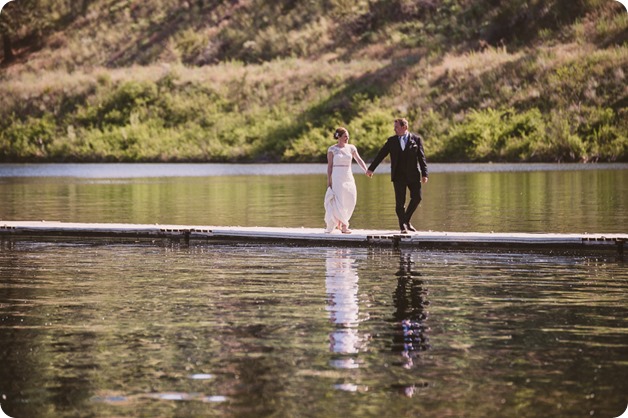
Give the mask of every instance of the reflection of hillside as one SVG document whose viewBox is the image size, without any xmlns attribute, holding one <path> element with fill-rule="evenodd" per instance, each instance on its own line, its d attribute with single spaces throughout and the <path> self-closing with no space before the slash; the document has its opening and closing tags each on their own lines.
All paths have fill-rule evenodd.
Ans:
<svg viewBox="0 0 628 418">
<path fill-rule="evenodd" d="M 0 240 L 0 357 L 1 361 L 0 380 L 3 411 L 10 416 L 46 416 L 32 412 L 40 409 L 44 399 L 51 403 L 60 414 L 75 409 L 73 404 L 86 401 L 90 398 L 95 378 L 102 370 L 97 358 L 99 342 L 98 333 L 91 327 L 85 328 L 86 321 L 92 321 L 87 315 L 77 315 L 86 305 L 79 295 L 84 292 L 81 286 L 73 289 L 66 287 L 72 268 L 67 266 L 59 272 L 46 244 L 38 244 Z M 51 270 L 60 274 L 50 275 Z"/>
<path fill-rule="evenodd" d="M 318 176 L 293 175 L 289 176 L 211 176 L 200 179 L 171 177 L 167 179 L 147 179 L 143 178 L 96 182 L 68 177 L 25 182 L 21 179 L 7 178 L 0 185 L 0 193 L 4 198 L 0 208 L 0 219 L 41 219 L 71 222 L 98 222 L 197 225 L 289 226 L 316 225 L 315 220 L 320 219 L 322 207 L 312 204 L 323 200 L 325 190 Z M 306 200 L 300 192 L 305 189 L 312 191 Z M 112 172 L 122 173 L 125 168 L 112 168 Z M 291 224 L 285 225 L 288 213 Z M 242 210 L 234 211 L 239 206 Z"/>
</svg>

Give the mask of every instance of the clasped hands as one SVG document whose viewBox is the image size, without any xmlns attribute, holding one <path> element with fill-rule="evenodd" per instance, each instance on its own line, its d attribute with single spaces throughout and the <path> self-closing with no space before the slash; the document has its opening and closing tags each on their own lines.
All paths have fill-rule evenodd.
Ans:
<svg viewBox="0 0 628 418">
<path fill-rule="evenodd" d="M 374 173 L 370 170 L 367 170 L 365 173 L 367 177 L 372 178 Z M 428 177 L 422 177 L 421 182 L 424 184 L 428 182 Z"/>
</svg>

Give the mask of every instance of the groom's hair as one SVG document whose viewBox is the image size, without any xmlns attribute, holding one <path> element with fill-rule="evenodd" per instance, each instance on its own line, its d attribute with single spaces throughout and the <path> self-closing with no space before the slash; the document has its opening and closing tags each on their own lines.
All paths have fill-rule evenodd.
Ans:
<svg viewBox="0 0 628 418">
<path fill-rule="evenodd" d="M 401 126 L 407 128 L 409 125 L 407 119 L 403 118 L 398 118 L 397 120 L 396 118 L 394 122 L 399 124 Z"/>
</svg>

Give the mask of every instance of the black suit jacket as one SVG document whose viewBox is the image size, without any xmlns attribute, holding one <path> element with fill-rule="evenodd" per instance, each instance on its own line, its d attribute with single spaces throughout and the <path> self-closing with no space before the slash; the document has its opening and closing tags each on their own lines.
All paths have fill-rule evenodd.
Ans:
<svg viewBox="0 0 628 418">
<path fill-rule="evenodd" d="M 390 154 L 391 160 L 391 181 L 402 181 L 411 182 L 415 180 L 420 181 L 422 177 L 428 177 L 428 172 L 426 159 L 423 146 L 423 139 L 418 135 L 409 132 L 409 138 L 404 151 L 402 150 L 398 136 L 389 137 L 384 145 L 378 153 L 368 169 L 373 172 L 386 156 Z"/>
</svg>

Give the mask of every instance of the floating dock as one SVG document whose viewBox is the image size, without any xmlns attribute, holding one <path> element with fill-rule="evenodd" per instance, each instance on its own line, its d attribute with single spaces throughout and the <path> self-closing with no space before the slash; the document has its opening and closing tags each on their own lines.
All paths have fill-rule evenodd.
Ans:
<svg viewBox="0 0 628 418">
<path fill-rule="evenodd" d="M 397 231 L 385 230 L 366 230 L 354 229 L 351 234 L 342 234 L 339 230 L 326 234 L 323 228 L 238 227 L 141 224 L 89 223 L 72 223 L 52 221 L 0 221 L 0 238 L 23 237 L 32 239 L 55 238 L 163 239 L 212 241 L 216 242 L 227 241 L 245 243 L 263 242 L 290 245 L 319 246 L 365 246 L 426 247 L 481 248 L 492 250 L 507 248 L 566 250 L 578 250 L 586 252 L 601 251 L 613 251 L 622 256 L 628 241 L 628 234 L 588 234 L 528 233 L 488 233 L 420 231 L 408 234 L 401 234 Z"/>
</svg>

